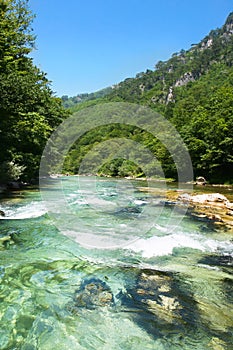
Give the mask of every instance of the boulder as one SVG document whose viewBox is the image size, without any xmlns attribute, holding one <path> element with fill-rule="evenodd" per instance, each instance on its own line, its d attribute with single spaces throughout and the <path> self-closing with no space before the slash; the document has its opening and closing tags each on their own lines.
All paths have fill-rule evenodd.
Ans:
<svg viewBox="0 0 233 350">
<path fill-rule="evenodd" d="M 207 182 L 205 178 L 200 176 L 201 177 L 197 177 L 196 180 L 196 184 L 199 185 L 205 185 Z"/>
<path fill-rule="evenodd" d="M 75 291 L 74 301 L 75 303 L 75 307 L 78 308 L 82 308 L 93 309 L 97 307 L 110 306 L 113 302 L 113 294 L 111 291 L 110 287 L 103 281 L 99 279 L 94 278 L 90 279 L 84 280 L 79 289 Z"/>
<path fill-rule="evenodd" d="M 132 290 L 128 290 L 128 295 L 130 295 L 136 306 L 140 306 L 142 309 L 146 309 L 156 317 L 156 319 L 159 319 L 170 324 L 173 323 L 174 317 L 178 321 L 179 318 L 182 322 L 182 306 L 179 300 L 179 295 L 174 294 L 173 285 L 173 280 L 171 275 L 165 272 L 144 270 L 139 276 L 137 282 L 136 286 Z M 128 303 L 131 301 L 129 299 Z"/>
<path fill-rule="evenodd" d="M 217 193 L 206 194 L 190 195 L 186 193 L 179 195 L 178 199 L 182 201 L 199 204 L 216 203 L 221 203 L 225 205 L 229 205 L 229 201 L 224 195 Z"/>
<path fill-rule="evenodd" d="M 221 222 L 222 224 L 223 221 L 220 215 L 216 214 L 210 214 L 208 217 L 209 219 L 214 221 L 217 222 Z"/>
<path fill-rule="evenodd" d="M 0 210 L 0 216 L 5 217 L 5 215 L 4 211 Z"/>
</svg>

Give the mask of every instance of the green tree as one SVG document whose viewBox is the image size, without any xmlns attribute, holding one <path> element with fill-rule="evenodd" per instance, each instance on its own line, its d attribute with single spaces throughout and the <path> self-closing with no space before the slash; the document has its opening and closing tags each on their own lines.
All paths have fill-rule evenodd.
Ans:
<svg viewBox="0 0 233 350">
<path fill-rule="evenodd" d="M 28 6 L 28 0 L 2 0 L 0 3 L 0 30 L 1 34 L 0 41 L 0 144 L 1 151 L 0 156 L 0 163 L 7 162 L 16 166 L 21 166 L 22 171 L 21 178 L 29 179 L 38 175 L 38 170 L 40 159 L 46 140 L 52 131 L 69 113 L 62 108 L 61 100 L 54 96 L 45 73 L 41 71 L 34 65 L 32 60 L 28 55 L 34 47 L 34 42 L 35 38 L 32 31 L 31 24 L 34 17 L 31 12 Z M 0 182 L 6 180 L 0 177 Z"/>
</svg>

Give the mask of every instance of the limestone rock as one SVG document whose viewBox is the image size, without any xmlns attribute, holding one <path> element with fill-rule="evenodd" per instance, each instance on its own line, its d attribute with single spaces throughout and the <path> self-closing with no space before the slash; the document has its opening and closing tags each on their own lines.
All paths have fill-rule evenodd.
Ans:
<svg viewBox="0 0 233 350">
<path fill-rule="evenodd" d="M 173 87 L 170 87 L 169 90 L 169 92 L 167 96 L 166 103 L 173 102 L 174 102 Z"/>
<path fill-rule="evenodd" d="M 130 292 L 134 300 L 135 300 L 150 311 L 154 315 L 165 322 L 172 323 L 174 319 L 182 319 L 181 314 L 182 306 L 179 301 L 179 296 L 174 295 L 172 287 L 173 282 L 172 277 L 168 274 L 157 271 L 158 272 L 152 272 L 143 271 L 139 277 L 136 288 Z"/>
<path fill-rule="evenodd" d="M 226 346 L 225 342 L 216 337 L 213 337 L 209 343 L 208 344 L 209 347 L 214 350 L 222 350 L 226 349 Z"/>
<path fill-rule="evenodd" d="M 75 291 L 74 301 L 75 303 L 75 307 L 82 308 L 93 309 L 97 307 L 110 306 L 113 302 L 113 295 L 109 286 L 104 282 L 99 279 L 93 278 L 91 279 L 85 280 L 81 285 L 79 289 Z"/>
<path fill-rule="evenodd" d="M 175 82 L 175 87 L 183 86 L 188 84 L 188 82 L 196 80 L 195 79 L 192 73 L 193 72 L 187 72 Z"/>
<path fill-rule="evenodd" d="M 191 202 L 194 203 L 201 203 L 199 204 L 212 203 L 214 202 L 226 204 L 230 202 L 229 201 L 224 195 L 217 193 L 206 194 L 194 195 L 193 196 L 186 193 L 185 194 L 181 194 L 178 198 L 178 199 Z"/>
<path fill-rule="evenodd" d="M 207 182 L 205 178 L 201 176 L 199 177 L 197 177 L 196 180 L 196 184 L 199 185 L 205 185 Z"/>
<path fill-rule="evenodd" d="M 233 210 L 233 203 L 227 202 L 226 204 L 226 208 L 230 210 Z"/>
</svg>

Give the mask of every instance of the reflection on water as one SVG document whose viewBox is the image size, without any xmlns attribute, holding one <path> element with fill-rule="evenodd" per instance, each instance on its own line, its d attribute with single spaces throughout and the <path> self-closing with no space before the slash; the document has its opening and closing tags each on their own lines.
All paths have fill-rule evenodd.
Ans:
<svg viewBox="0 0 233 350">
<path fill-rule="evenodd" d="M 123 247 L 117 247 L 111 250 L 86 249 L 58 231 L 40 200 L 38 191 L 25 192 L 15 198 L 6 198 L 0 202 L 0 207 L 7 215 L 1 220 L 0 245 L 0 349 L 44 350 L 51 349 L 61 350 L 68 349 L 120 349 L 124 350 L 139 349 L 188 349 L 232 349 L 233 315 L 232 234 L 214 230 L 204 224 L 185 217 L 171 233 L 166 224 L 171 212 L 171 208 L 159 208 L 159 198 L 149 197 L 129 186 L 129 193 L 124 185 L 124 194 L 121 195 L 112 180 L 103 180 L 98 184 L 101 206 L 112 203 L 103 210 L 96 211 L 92 217 L 88 215 L 89 209 L 84 192 L 80 193 L 73 178 L 65 179 L 67 184 L 65 191 L 67 198 L 74 211 L 86 216 L 92 230 L 110 226 L 113 231 L 123 227 L 123 234 L 127 233 L 127 227 L 132 230 L 131 224 L 137 215 L 145 215 L 147 221 L 154 222 L 154 215 L 160 213 L 160 217 L 145 235 L 139 232 L 139 239 Z"/>
</svg>

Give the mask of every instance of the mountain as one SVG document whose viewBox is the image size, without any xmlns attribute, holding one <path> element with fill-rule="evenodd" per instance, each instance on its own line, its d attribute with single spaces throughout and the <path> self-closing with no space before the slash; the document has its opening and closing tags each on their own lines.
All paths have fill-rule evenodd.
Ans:
<svg viewBox="0 0 233 350">
<path fill-rule="evenodd" d="M 113 99 L 116 97 L 119 99 L 146 104 L 152 106 L 158 106 L 161 104 L 165 105 L 171 102 L 177 102 L 176 95 L 179 94 L 180 87 L 185 86 L 198 80 L 205 75 L 215 70 L 217 65 L 221 64 L 227 68 L 232 67 L 233 57 L 233 12 L 228 17 L 222 28 L 213 30 L 198 44 L 193 44 L 189 51 L 182 50 L 178 53 L 174 53 L 168 61 L 159 61 L 155 66 L 155 71 L 147 70 L 146 72 L 138 73 L 135 78 L 129 78 L 117 85 L 108 98 Z"/>
<path fill-rule="evenodd" d="M 107 92 L 104 97 L 86 102 L 74 107 L 72 111 L 79 111 L 87 106 L 105 102 L 123 101 L 141 104 L 149 107 L 157 111 L 167 118 L 178 130 L 187 146 L 192 159 L 195 176 L 205 176 L 211 182 L 233 182 L 233 13 L 230 13 L 224 25 L 220 28 L 213 30 L 199 43 L 194 43 L 188 51 L 182 50 L 178 53 L 174 53 L 170 59 L 164 62 L 160 61 L 155 65 L 155 69 L 139 73 L 135 78 L 128 78 Z M 164 149 L 156 143 L 150 148 L 162 163 L 167 176 L 176 177 L 169 156 L 164 157 Z M 93 138 L 93 142 L 101 142 L 101 132 L 98 136 Z M 151 145 L 147 137 L 143 137 L 145 145 Z M 66 170 L 72 171 L 72 167 Z M 114 175 L 119 174 L 115 170 Z"/>
<path fill-rule="evenodd" d="M 65 108 L 69 108 L 71 109 L 75 107 L 76 105 L 84 102 L 93 100 L 104 97 L 112 92 L 113 87 L 108 87 L 103 89 L 96 91 L 98 92 L 90 93 L 85 93 L 77 94 L 76 96 L 70 97 L 68 95 L 64 95 L 61 97 L 62 103 Z"/>
</svg>

